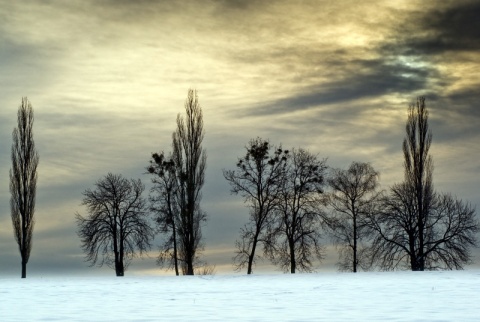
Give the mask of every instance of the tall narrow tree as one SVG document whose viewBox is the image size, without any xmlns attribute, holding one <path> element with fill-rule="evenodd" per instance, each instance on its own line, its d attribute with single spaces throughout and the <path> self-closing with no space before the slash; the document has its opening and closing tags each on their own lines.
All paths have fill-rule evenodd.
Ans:
<svg viewBox="0 0 480 322">
<path fill-rule="evenodd" d="M 26 278 L 26 266 L 29 259 L 32 246 L 32 237 L 35 220 L 34 216 L 35 210 L 36 189 L 37 177 L 37 169 L 39 158 L 35 145 L 33 137 L 33 126 L 34 118 L 33 109 L 28 99 L 24 97 L 18 111 L 18 127 L 13 130 L 12 136 L 13 140 L 11 154 L 12 164 L 12 168 L 9 173 L 11 198 L 10 200 L 11 214 L 15 238 L 18 244 L 21 257 L 21 277 Z"/>
<path fill-rule="evenodd" d="M 415 104 L 409 105 L 406 127 L 406 136 L 403 142 L 404 166 L 404 182 L 393 186 L 389 197 L 385 198 L 383 207 L 384 215 L 378 214 L 370 226 L 377 230 L 378 235 L 372 246 L 374 260 L 381 258 L 381 266 L 388 267 L 399 261 L 384 261 L 392 257 L 393 251 L 387 251 L 392 247 L 397 247 L 402 244 L 401 249 L 405 249 L 413 271 L 423 271 L 425 267 L 426 243 L 430 233 L 426 229 L 433 207 L 435 197 L 432 183 L 433 161 L 429 153 L 432 137 L 428 124 L 428 111 L 426 107 L 424 97 L 419 97 Z M 404 241 L 399 242 L 398 237 L 404 235 L 397 232 L 392 239 L 392 229 L 401 223 L 401 231 L 405 233 Z"/>
<path fill-rule="evenodd" d="M 369 216 L 369 226 L 376 234 L 371 246 L 371 258 L 379 264 L 383 269 L 395 269 L 403 266 L 415 271 L 422 271 L 426 269 L 461 269 L 463 265 L 471 262 L 471 247 L 477 246 L 476 235 L 479 230 L 479 224 L 475 217 L 475 210 L 469 204 L 447 194 L 434 193 L 432 180 L 433 162 L 429 152 L 432 136 L 428 126 L 428 112 L 425 105 L 425 98 L 419 97 L 416 104 L 409 106 L 406 130 L 407 134 L 403 144 L 405 178 L 403 183 L 393 185 L 389 195 L 383 199 L 381 210 L 376 214 Z"/>
<path fill-rule="evenodd" d="M 428 112 L 425 103 L 425 98 L 421 97 L 417 99 L 416 104 L 409 107 L 408 118 L 406 126 L 406 137 L 403 143 L 405 178 L 405 183 L 412 187 L 415 198 L 416 218 L 416 222 L 418 229 L 418 246 L 414 260 L 412 263 L 412 270 L 418 270 L 423 271 L 425 268 L 425 260 L 426 226 L 428 222 L 433 203 L 434 195 L 432 179 L 433 167 L 433 161 L 429 151 L 432 139 L 432 135 L 428 125 Z"/>
<path fill-rule="evenodd" d="M 178 227 L 178 237 L 180 241 L 181 252 L 183 256 L 184 271 L 186 275 L 194 275 L 194 267 L 198 257 L 198 250 L 202 248 L 202 237 L 201 226 L 206 220 L 206 213 L 200 208 L 200 202 L 202 197 L 201 190 L 204 184 L 204 180 L 206 167 L 206 150 L 201 146 L 204 138 L 203 119 L 203 115 L 196 90 L 189 89 L 185 105 L 186 114 L 185 118 L 178 114 L 177 119 L 177 128 L 173 135 L 173 161 L 177 170 L 178 180 L 178 199 L 180 210 L 180 218 Z"/>
</svg>

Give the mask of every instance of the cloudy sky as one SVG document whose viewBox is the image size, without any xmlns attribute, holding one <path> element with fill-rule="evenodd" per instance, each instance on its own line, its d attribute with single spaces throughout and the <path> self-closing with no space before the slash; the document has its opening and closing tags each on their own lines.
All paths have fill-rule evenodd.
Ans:
<svg viewBox="0 0 480 322">
<path fill-rule="evenodd" d="M 203 110 L 206 133 L 204 144 L 208 154 L 206 181 L 202 206 L 210 218 L 204 230 L 206 244 L 203 259 L 217 266 L 217 273 L 231 273 L 235 238 L 249 215 L 240 198 L 231 195 L 221 169 L 232 169 L 250 139 L 259 136 L 286 147 L 303 147 L 327 160 L 330 167 L 346 167 L 353 161 L 370 162 L 380 172 L 383 189 L 402 179 L 402 143 L 408 105 L 419 95 L 426 96 L 433 134 L 434 182 L 437 190 L 454 194 L 480 208 L 480 106 L 480 21 L 480 4 L 476 1 L 313 1 L 264 1 L 260 0 L 160 1 L 138 0 L 16 1 L 0 0 L 0 274 L 20 274 L 20 257 L 12 232 L 9 204 L 9 180 L 11 135 L 22 96 L 28 96 L 35 111 L 34 137 L 40 157 L 35 228 L 32 253 L 27 270 L 27 275 L 66 274 L 114 274 L 110 269 L 89 268 L 83 260 L 74 218 L 75 212 L 86 213 L 81 205 L 82 193 L 108 172 L 119 173 L 129 178 L 140 178 L 149 187 L 149 176 L 143 173 L 152 152 L 169 149 L 177 113 L 183 113 L 183 105 L 189 88 L 197 88 Z M 154 274 L 162 272 L 155 265 L 156 249 L 152 249 L 151 258 L 133 262 L 127 274 Z M 319 270 L 335 270 L 336 252 L 330 252 Z M 262 269 L 273 270 L 266 262 Z"/>
</svg>

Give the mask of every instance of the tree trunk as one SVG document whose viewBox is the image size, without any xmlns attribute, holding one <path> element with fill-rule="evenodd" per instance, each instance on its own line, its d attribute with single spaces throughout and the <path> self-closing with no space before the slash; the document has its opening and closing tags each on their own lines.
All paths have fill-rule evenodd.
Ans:
<svg viewBox="0 0 480 322">
<path fill-rule="evenodd" d="M 22 259 L 21 264 L 21 278 L 26 278 L 26 267 L 28 259 L 25 257 L 27 257 L 26 242 L 25 243 L 26 235 L 26 228 L 25 230 L 23 226 L 23 231 L 22 240 L 21 245 L 22 243 L 21 256 Z"/>
<path fill-rule="evenodd" d="M 27 265 L 26 261 L 22 260 L 21 264 L 22 268 L 21 278 L 26 278 L 26 263 Z"/>
<path fill-rule="evenodd" d="M 413 232 L 409 232 L 408 236 L 409 242 L 409 253 L 411 269 L 413 271 L 418 271 L 417 254 L 416 255 L 415 244 L 415 235 Z"/>
<path fill-rule="evenodd" d="M 412 261 L 413 260 L 414 260 L 414 264 L 412 266 L 412 271 L 424 271 L 424 264 L 423 253 L 422 255 L 418 254 L 414 254 Z"/>
<path fill-rule="evenodd" d="M 120 239 L 118 262 L 118 271 L 117 276 L 124 276 L 124 269 L 125 271 L 124 263 L 123 258 L 124 260 L 124 241 L 125 243 L 123 232 L 123 227 L 121 227 L 120 230 L 120 235 L 119 239 Z"/>
<path fill-rule="evenodd" d="M 290 266 L 291 266 L 290 270 L 291 274 L 295 274 L 296 270 L 296 264 L 295 255 L 294 242 L 291 240 L 289 240 L 290 256 Z"/>
<path fill-rule="evenodd" d="M 121 259 L 118 251 L 114 251 L 115 257 L 115 268 L 116 276 L 124 276 L 124 271 L 123 262 Z"/>
<path fill-rule="evenodd" d="M 421 223 L 419 226 L 419 249 L 418 254 L 416 257 L 416 262 L 417 270 L 422 271 L 424 271 L 424 229 L 423 218 L 420 219 Z"/>
<path fill-rule="evenodd" d="M 415 252 L 412 252 L 410 256 L 411 266 L 411 270 L 414 271 L 419 271 L 421 270 L 419 266 L 418 258 Z"/>
<path fill-rule="evenodd" d="M 417 187 L 417 191 L 418 199 L 417 197 L 418 211 L 418 215 L 419 243 L 419 247 L 418 254 L 416 257 L 416 262 L 417 270 L 422 271 L 424 270 L 424 244 L 426 216 L 424 209 L 423 200 L 423 186 L 420 181 L 419 187 Z M 423 165 L 421 165 L 421 170 L 423 174 Z"/>
<path fill-rule="evenodd" d="M 175 272 L 176 276 L 179 276 L 178 261 L 177 243 L 176 236 L 176 226 L 177 225 L 173 224 L 173 230 L 172 228 L 173 234 L 174 252 L 174 264 Z"/>
<path fill-rule="evenodd" d="M 255 236 L 253 241 L 251 253 L 250 252 L 248 263 L 247 270 L 247 274 L 251 274 L 252 272 L 252 267 L 255 254 L 256 247 L 258 240 L 258 231 L 257 234 Z"/>
<path fill-rule="evenodd" d="M 24 192 L 22 212 L 22 226 L 21 247 L 22 269 L 22 273 L 21 278 L 26 278 L 26 265 L 28 260 L 27 256 L 27 235 L 26 214 L 26 202 L 27 204 L 26 188 L 24 188 Z M 24 177 L 24 187 L 26 187 L 26 183 L 25 176 Z"/>
<path fill-rule="evenodd" d="M 122 249 L 119 250 L 121 251 L 117 252 L 116 253 L 115 264 L 116 276 L 120 277 L 124 276 L 124 272 L 123 257 L 123 253 Z M 123 247 L 119 247 L 121 248 Z"/>
<path fill-rule="evenodd" d="M 193 240 L 191 232 L 188 232 L 188 233 L 185 250 L 185 275 L 194 275 L 194 270 L 193 263 L 194 259 L 193 248 Z"/>
<path fill-rule="evenodd" d="M 253 251 L 249 256 L 248 264 L 247 269 L 247 275 L 252 274 L 252 267 L 254 255 L 254 250 Z M 254 247 L 252 248 L 253 250 L 254 248 Z"/>
<path fill-rule="evenodd" d="M 195 184 L 190 180 L 194 180 L 189 177 L 187 184 L 187 215 L 186 213 L 187 221 L 187 237 L 188 239 L 187 244 L 186 257 L 185 259 L 187 268 L 186 275 L 194 275 L 194 260 L 196 247 L 195 246 L 195 238 L 194 225 L 195 202 L 195 198 L 194 194 Z M 195 168 L 190 168 L 190 175 L 193 175 L 195 172 Z"/>
<path fill-rule="evenodd" d="M 354 210 L 353 223 L 353 239 L 354 243 L 353 248 L 353 273 L 356 273 L 357 271 L 357 220 L 355 210 Z M 351 209 L 356 209 L 354 207 Z"/>
<path fill-rule="evenodd" d="M 124 268 L 122 264 L 123 263 L 116 263 L 116 276 L 119 277 L 123 277 L 124 275 Z"/>
<path fill-rule="evenodd" d="M 186 275 L 194 275 L 194 272 L 193 263 L 191 259 L 190 258 L 187 262 L 187 270 Z"/>
<path fill-rule="evenodd" d="M 124 269 L 122 264 L 118 262 L 118 263 L 115 264 L 116 276 L 119 277 L 123 277 L 124 275 Z"/>
</svg>

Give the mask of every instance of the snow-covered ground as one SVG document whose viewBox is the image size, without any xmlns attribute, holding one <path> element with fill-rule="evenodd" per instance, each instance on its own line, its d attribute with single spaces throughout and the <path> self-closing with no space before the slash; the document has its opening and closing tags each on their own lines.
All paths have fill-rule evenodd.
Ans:
<svg viewBox="0 0 480 322">
<path fill-rule="evenodd" d="M 412 272 L 352 273 L 329 273 L 286 275 L 251 275 L 172 277 L 101 277 L 85 278 L 79 277 L 33 278 L 0 278 L 0 321 L 351 321 L 480 321 L 480 271 L 455 271 L 451 272 Z"/>
</svg>

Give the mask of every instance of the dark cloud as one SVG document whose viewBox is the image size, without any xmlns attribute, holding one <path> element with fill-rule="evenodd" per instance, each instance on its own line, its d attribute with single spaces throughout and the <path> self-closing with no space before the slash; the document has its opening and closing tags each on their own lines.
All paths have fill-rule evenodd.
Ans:
<svg viewBox="0 0 480 322">
<path fill-rule="evenodd" d="M 245 111 L 250 115 L 266 115 L 279 114 L 314 108 L 323 105 L 345 103 L 361 99 L 379 97 L 383 95 L 412 93 L 425 88 L 428 78 L 435 74 L 435 70 L 427 67 L 421 68 L 414 68 L 404 65 L 381 60 L 370 60 L 360 61 L 353 62 L 347 62 L 346 65 L 351 71 L 350 75 L 344 79 L 336 80 L 315 85 L 304 90 L 289 97 L 274 101 L 264 103 L 252 110 Z"/>
<path fill-rule="evenodd" d="M 461 2 L 445 9 L 439 9 L 432 12 L 426 13 L 420 21 L 420 27 L 431 34 L 432 36 L 424 42 L 420 40 L 417 44 L 414 40 L 413 46 L 418 45 L 425 53 L 433 53 L 447 51 L 467 51 L 480 49 L 480 2 L 476 1 L 463 3 Z"/>
<path fill-rule="evenodd" d="M 443 56 L 433 60 L 419 58 L 415 55 L 440 53 L 450 51 L 476 51 L 480 45 L 480 19 L 480 2 L 464 2 L 459 4 L 455 3 L 425 12 L 416 11 L 403 17 L 386 40 L 372 47 L 370 51 L 377 54 L 376 59 L 363 59 L 355 58 L 358 54 L 339 47 L 311 48 L 275 47 L 265 56 L 254 50 L 243 53 L 236 58 L 246 63 L 255 61 L 255 57 L 265 63 L 272 62 L 285 68 L 283 72 L 285 78 L 298 81 L 308 80 L 309 85 L 285 97 L 269 99 L 265 99 L 253 109 L 239 111 L 239 115 L 258 116 L 278 115 L 309 109 L 319 109 L 322 105 L 350 103 L 362 99 L 386 97 L 386 95 L 401 96 L 410 96 L 412 101 L 417 95 L 424 95 L 433 103 L 438 103 L 442 106 L 450 104 L 467 115 L 477 115 L 479 110 L 476 106 L 480 93 L 477 86 L 452 92 L 443 97 L 448 88 L 459 79 L 439 68 L 443 60 L 452 58 Z M 328 75 L 328 81 L 315 76 L 314 66 L 322 66 L 322 72 Z M 303 78 L 292 76 L 299 73 Z"/>
<path fill-rule="evenodd" d="M 408 55 L 434 55 L 448 52 L 471 51 L 476 51 L 480 49 L 480 2 L 476 1 L 459 1 L 457 2 L 452 2 L 448 5 L 427 11 L 417 11 L 413 13 L 406 19 L 404 24 L 400 27 L 394 42 L 390 43 L 385 46 L 386 50 Z"/>
<path fill-rule="evenodd" d="M 477 135 L 476 125 L 480 120 L 480 111 L 478 104 L 480 97 L 480 82 L 469 73 L 469 67 L 457 68 L 468 63 L 471 69 L 479 63 L 480 36 L 480 1 L 454 1 L 444 3 L 436 8 L 425 11 L 416 11 L 406 17 L 390 41 L 380 46 L 379 50 L 384 56 L 399 57 L 404 56 L 429 65 L 435 72 L 428 75 L 426 87 L 418 88 L 418 93 L 426 97 L 428 106 L 431 111 L 434 140 L 439 143 L 451 144 L 452 142 L 475 140 Z"/>
</svg>

